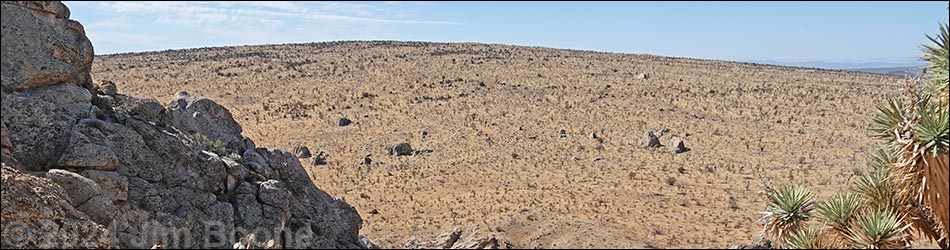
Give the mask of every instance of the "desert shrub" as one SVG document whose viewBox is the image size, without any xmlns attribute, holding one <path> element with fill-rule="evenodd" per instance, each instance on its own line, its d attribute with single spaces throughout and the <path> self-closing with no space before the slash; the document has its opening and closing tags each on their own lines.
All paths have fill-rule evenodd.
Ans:
<svg viewBox="0 0 950 250">
<path fill-rule="evenodd" d="M 194 141 L 198 144 L 206 151 L 212 152 L 221 156 L 228 155 L 228 151 L 224 142 L 220 141 L 221 140 L 212 139 L 205 135 L 200 133 L 194 133 L 192 137 Z"/>
</svg>

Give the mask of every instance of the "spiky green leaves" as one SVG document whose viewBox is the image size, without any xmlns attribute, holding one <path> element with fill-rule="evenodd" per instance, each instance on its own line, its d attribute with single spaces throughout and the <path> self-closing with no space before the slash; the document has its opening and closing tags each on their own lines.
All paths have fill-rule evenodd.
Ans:
<svg viewBox="0 0 950 250">
<path fill-rule="evenodd" d="M 788 235 L 802 228 L 806 222 L 812 217 L 811 213 L 815 206 L 815 195 L 809 188 L 799 185 L 787 185 L 781 187 L 773 192 L 767 194 L 767 208 L 765 215 L 762 219 L 765 223 L 765 232 L 773 241 L 782 242 L 781 239 L 786 239 Z"/>
<path fill-rule="evenodd" d="M 832 246 L 828 238 L 819 227 L 809 226 L 801 229 L 791 234 L 785 244 L 785 247 L 793 249 L 822 249 L 831 248 Z"/>
<path fill-rule="evenodd" d="M 862 195 L 867 201 L 868 205 L 875 207 L 879 207 L 893 209 L 898 209 L 900 202 L 896 189 L 896 185 L 889 176 L 892 171 L 893 165 L 879 165 L 879 168 L 871 171 L 860 177 L 855 183 L 853 187 L 854 191 Z"/>
<path fill-rule="evenodd" d="M 878 111 L 872 119 L 873 123 L 872 131 L 876 133 L 876 138 L 888 140 L 889 142 L 895 140 L 895 130 L 901 127 L 903 122 L 905 121 L 907 110 L 902 100 L 892 100 L 886 105 L 878 107 Z"/>
<path fill-rule="evenodd" d="M 940 33 L 937 37 L 926 36 L 934 45 L 922 45 L 921 49 L 925 54 L 920 58 L 929 62 L 930 75 L 933 83 L 928 90 L 929 93 L 933 93 L 936 91 L 945 91 L 950 84 L 948 81 L 948 66 L 950 62 L 948 58 L 950 54 L 950 44 L 948 44 L 948 40 L 950 40 L 950 34 L 948 34 L 949 25 L 945 23 L 940 28 Z"/>
<path fill-rule="evenodd" d="M 902 248 L 906 246 L 907 242 L 905 231 L 909 226 L 901 223 L 904 219 L 898 213 L 888 209 L 876 209 L 857 217 L 851 229 L 851 234 L 847 235 L 853 247 L 857 248 L 878 249 L 883 249 Z"/>
<path fill-rule="evenodd" d="M 896 162 L 896 156 L 893 148 L 889 147 L 885 147 L 873 152 L 869 156 L 868 162 L 868 166 L 872 172 L 889 172 L 894 166 Z"/>
<path fill-rule="evenodd" d="M 918 123 L 913 126 L 913 132 L 917 137 L 919 145 L 925 150 L 931 154 L 936 155 L 940 152 L 946 153 L 950 147 L 950 114 L 948 114 L 948 107 L 935 103 L 928 103 L 920 113 L 920 119 Z"/>
<path fill-rule="evenodd" d="M 818 204 L 818 219 L 832 228 L 841 232 L 847 231 L 851 223 L 853 217 L 863 205 L 863 200 L 857 193 L 846 193 L 837 195 L 825 201 Z"/>
</svg>

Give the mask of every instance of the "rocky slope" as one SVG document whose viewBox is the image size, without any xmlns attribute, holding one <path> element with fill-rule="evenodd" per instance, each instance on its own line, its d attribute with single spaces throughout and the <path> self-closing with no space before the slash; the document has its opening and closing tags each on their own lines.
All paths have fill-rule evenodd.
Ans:
<svg viewBox="0 0 950 250">
<path fill-rule="evenodd" d="M 117 93 L 115 85 L 92 86 L 89 74 L 93 56 L 93 48 L 79 23 L 69 19 L 69 9 L 60 2 L 3 1 L 2 6 L 2 111 L 3 139 L 2 248 L 45 247 L 106 247 L 139 248 L 160 244 L 166 247 L 191 248 L 203 247 L 228 248 L 244 234 L 255 232 L 260 240 L 277 239 L 281 245 L 292 248 L 363 248 L 358 234 L 362 221 L 354 208 L 318 189 L 294 155 L 286 152 L 256 147 L 251 140 L 242 136 L 242 129 L 227 109 L 210 100 L 180 92 L 166 106 L 153 99 L 133 97 Z"/>
<path fill-rule="evenodd" d="M 306 145 L 312 155 L 306 167 L 318 186 L 344 199 L 365 216 L 361 232 L 383 247 L 401 247 L 412 236 L 427 238 L 454 226 L 483 226 L 483 234 L 500 227 L 515 246 L 606 248 L 621 247 L 697 248 L 722 247 L 755 238 L 760 232 L 761 183 L 772 180 L 774 185 L 801 183 L 814 187 L 822 199 L 843 188 L 861 174 L 866 156 L 878 143 L 868 135 L 870 112 L 885 98 L 899 96 L 900 77 L 840 71 L 830 71 L 644 55 L 608 53 L 491 44 L 382 41 L 349 41 L 203 48 L 97 56 L 92 71 L 93 82 L 111 81 L 124 91 L 169 102 L 179 90 L 212 98 L 228 108 L 259 145 L 288 149 Z M 519 230 L 506 227 L 507 221 L 517 218 Z M 526 219 L 533 212 L 551 219 Z M 393 154 L 402 142 L 411 145 Z"/>
</svg>

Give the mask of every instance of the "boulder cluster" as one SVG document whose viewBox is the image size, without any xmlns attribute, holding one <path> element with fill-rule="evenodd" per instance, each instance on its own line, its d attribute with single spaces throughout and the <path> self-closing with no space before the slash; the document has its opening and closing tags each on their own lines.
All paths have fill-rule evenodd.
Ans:
<svg viewBox="0 0 950 250">
<path fill-rule="evenodd" d="M 69 19 L 70 11 L 60 2 L 2 1 L 2 127 L 3 190 L 2 203 L 2 248 L 147 248 L 156 245 L 172 248 L 229 248 L 243 236 L 253 232 L 262 243 L 273 238 L 282 246 L 294 248 L 365 248 L 358 235 L 362 220 L 354 208 L 317 188 L 294 154 L 255 146 L 251 140 L 242 136 L 242 129 L 227 109 L 211 100 L 180 91 L 165 105 L 154 99 L 120 94 L 114 83 L 105 80 L 95 87 L 89 74 L 94 50 L 80 23 Z M 302 156 L 310 152 L 295 152 Z"/>
</svg>

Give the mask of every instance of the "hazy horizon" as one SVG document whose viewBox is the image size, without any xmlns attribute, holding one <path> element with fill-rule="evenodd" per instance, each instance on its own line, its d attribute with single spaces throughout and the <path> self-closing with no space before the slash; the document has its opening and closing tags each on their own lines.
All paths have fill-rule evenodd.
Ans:
<svg viewBox="0 0 950 250">
<path fill-rule="evenodd" d="M 87 34 L 96 46 L 96 55 L 208 47 L 367 40 L 483 43 L 653 55 L 837 69 L 919 66 L 919 45 L 929 42 L 926 38 L 940 22 L 947 22 L 946 2 L 582 2 L 221 2 L 66 2 L 75 19 L 85 24 Z"/>
</svg>

